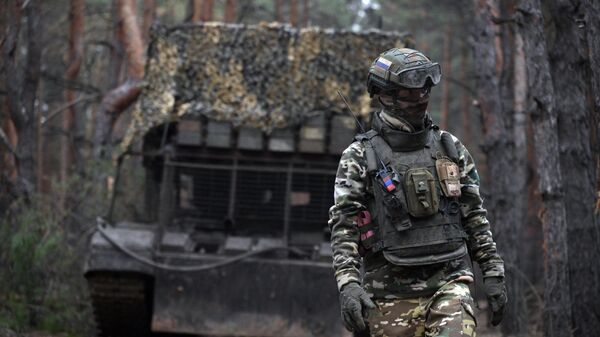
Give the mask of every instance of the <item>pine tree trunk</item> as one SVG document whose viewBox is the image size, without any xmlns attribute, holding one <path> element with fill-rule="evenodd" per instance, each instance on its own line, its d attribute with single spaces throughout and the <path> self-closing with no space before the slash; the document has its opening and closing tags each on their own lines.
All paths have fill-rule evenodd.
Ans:
<svg viewBox="0 0 600 337">
<path fill-rule="evenodd" d="M 581 26 L 582 22 L 585 26 L 587 37 L 588 57 L 590 70 L 588 75 L 589 89 L 588 93 L 590 104 L 589 115 L 592 153 L 594 153 L 594 160 L 596 171 L 596 203 L 594 220 L 598 229 L 600 225 L 600 141 L 599 137 L 600 121 L 600 39 L 597 37 L 600 36 L 600 2 L 592 0 L 583 0 L 584 12 L 583 22 L 579 21 Z M 600 313 L 596 311 L 596 317 L 600 317 Z M 600 280 L 596 279 L 596 284 L 600 283 Z"/>
<path fill-rule="evenodd" d="M 512 49 L 512 40 L 506 30 L 499 34 L 499 27 L 493 22 L 493 18 L 500 16 L 498 4 L 495 0 L 475 0 L 475 25 L 473 33 L 475 74 L 478 98 L 483 117 L 485 141 L 483 148 L 487 158 L 488 178 L 488 185 L 482 188 L 487 197 L 486 205 L 494 236 L 503 238 L 497 242 L 498 249 L 506 264 L 506 281 L 510 303 L 502 325 L 503 331 L 517 335 L 521 333 L 524 319 L 523 314 L 522 290 L 521 281 L 515 272 L 519 264 L 519 253 L 521 226 L 524 220 L 524 207 L 526 192 L 525 174 L 526 170 L 526 152 L 517 151 L 516 145 L 514 116 L 513 111 L 514 107 L 512 91 L 512 57 L 508 51 Z"/>
<path fill-rule="evenodd" d="M 143 18 L 142 29 L 143 41 L 147 46 L 149 42 L 149 37 L 150 29 L 156 17 L 156 4 L 155 0 L 144 0 L 143 7 Z"/>
<path fill-rule="evenodd" d="M 120 22 L 120 29 L 117 35 L 125 51 L 127 68 L 128 79 L 123 83 L 117 87 L 109 91 L 102 99 L 99 110 L 96 117 L 96 127 L 93 140 L 94 146 L 94 158 L 100 158 L 108 154 L 104 147 L 108 145 L 112 131 L 113 124 L 123 111 L 129 107 L 137 98 L 141 92 L 142 86 L 141 82 L 144 72 L 144 51 L 141 33 L 136 21 L 135 0 L 115 0 L 117 14 Z"/>
<path fill-rule="evenodd" d="M 8 1 L 6 8 L 7 21 L 8 27 L 2 44 L 5 69 L 25 69 L 25 72 L 13 71 L 7 71 L 5 75 L 7 95 L 7 99 L 11 118 L 16 130 L 18 142 L 16 149 L 18 156 L 17 164 L 18 176 L 18 190 L 27 196 L 36 190 L 36 165 L 35 158 L 37 154 L 37 129 L 38 117 L 35 107 L 39 82 L 41 65 L 41 39 L 42 25 L 39 8 L 39 1 L 30 1 L 25 7 L 21 1 Z M 21 35 L 21 17 L 22 13 L 27 18 L 26 22 L 25 33 Z M 27 52 L 25 58 L 20 62 L 19 57 L 24 46 Z M 25 38 L 21 46 L 19 42 L 21 37 Z"/>
<path fill-rule="evenodd" d="M 303 10 L 302 25 L 303 27 L 307 27 L 309 22 L 309 0 L 303 0 Z"/>
<path fill-rule="evenodd" d="M 444 40 L 443 47 L 443 70 L 444 78 L 442 89 L 441 101 L 440 118 L 440 127 L 444 130 L 448 130 L 449 101 L 449 90 L 450 82 L 446 79 L 451 77 L 452 70 L 451 67 L 452 53 L 451 48 L 452 32 L 452 28 L 448 25 L 445 30 Z"/>
<path fill-rule="evenodd" d="M 213 20 L 213 16 L 214 2 L 213 0 L 203 0 L 202 19 L 205 22 Z"/>
<path fill-rule="evenodd" d="M 68 67 L 65 74 L 66 79 L 72 81 L 76 81 L 83 59 L 83 38 L 84 16 L 84 0 L 71 0 L 69 15 L 70 21 L 69 38 Z M 63 184 L 67 181 L 72 167 L 74 146 L 72 139 L 74 139 L 74 129 L 77 110 L 75 105 L 71 105 L 63 114 L 62 126 L 64 133 L 61 139 L 61 158 L 60 177 Z M 67 104 L 74 102 L 76 99 L 76 93 L 72 90 L 67 89 L 65 93 L 65 99 Z M 61 207 L 65 208 L 65 194 L 61 195 Z"/>
<path fill-rule="evenodd" d="M 549 49 L 550 67 L 555 93 L 560 93 L 560 98 L 555 101 L 560 149 L 560 164 L 563 180 L 567 183 L 563 186 L 566 209 L 569 249 L 569 264 L 573 325 L 572 330 L 576 336 L 590 336 L 600 332 L 600 307 L 597 303 L 598 299 L 598 268 L 589 268 L 600 261 L 599 246 L 600 239 L 594 220 L 594 213 L 596 197 L 596 172 L 590 144 L 589 110 L 587 95 L 588 90 L 586 76 L 588 68 L 585 30 L 580 29 L 577 22 L 572 18 L 584 17 L 583 7 L 579 1 L 554 0 L 550 4 L 554 39 L 548 43 L 556 47 Z"/>
<path fill-rule="evenodd" d="M 468 89 L 463 89 L 462 98 L 461 121 L 461 131 L 462 129 L 461 137 L 462 141 L 467 145 L 471 145 L 472 138 L 471 137 L 471 124 L 470 111 L 472 103 L 472 99 L 471 94 Z M 469 46 L 466 39 L 461 39 L 461 81 L 463 85 L 467 86 L 469 82 L 469 72 L 470 66 L 468 62 Z"/>
<path fill-rule="evenodd" d="M 528 313 L 525 301 L 524 283 L 522 270 L 526 270 L 521 253 L 527 246 L 523 241 L 525 229 L 524 225 L 527 221 L 528 195 L 528 166 L 526 102 L 527 94 L 527 79 L 522 36 L 511 26 L 503 25 L 504 32 L 511 35 L 510 43 L 505 43 L 503 50 L 513 52 L 507 52 L 505 59 L 510 66 L 504 69 L 512 76 L 507 76 L 507 80 L 503 81 L 503 91 L 510 97 L 510 101 L 506 101 L 505 111 L 512 108 L 512 113 L 506 116 L 511 127 L 508 135 L 513 137 L 514 149 L 512 156 L 512 183 L 505 187 L 509 192 L 512 199 L 514 224 L 508 224 L 503 241 L 507 250 L 505 258 L 510 264 L 507 269 L 509 277 L 507 284 L 510 290 L 510 298 L 502 327 L 504 335 L 523 336 L 526 330 Z M 512 12 L 505 15 L 513 15 Z"/>
<path fill-rule="evenodd" d="M 544 235 L 544 267 L 545 271 L 544 310 L 544 336 L 553 337 L 571 337 L 571 301 L 569 289 L 569 277 L 566 212 L 563 191 L 563 180 L 560 169 L 558 128 L 557 123 L 557 114 L 554 108 L 555 102 L 544 31 L 544 22 L 541 9 L 540 0 L 522 0 L 519 5 L 519 28 L 523 39 L 526 58 L 529 93 L 528 107 L 534 126 L 534 135 L 537 169 L 539 176 L 539 188 L 542 198 L 542 209 L 540 213 Z"/>
<path fill-rule="evenodd" d="M 9 115 L 4 115 L 1 120 L 2 124 L 2 130 L 4 134 L 6 144 L 2 145 L 5 147 L 1 153 L 3 154 L 2 163 L 2 168 L 1 172 L 9 179 L 13 181 L 18 178 L 18 174 L 15 155 L 18 142 L 18 135 L 15 127 Z M 7 103 L 5 109 L 9 111 Z M 10 148 L 7 151 L 6 147 Z M 2 211 L 0 208 L 0 215 Z"/>
<path fill-rule="evenodd" d="M 203 4 L 202 6 L 203 1 L 201 0 L 190 0 L 189 5 L 191 12 L 190 20 L 192 23 L 196 23 L 202 21 L 203 19 Z"/>
<path fill-rule="evenodd" d="M 289 11 L 289 23 L 294 27 L 296 27 L 298 23 L 297 10 L 297 1 L 295 0 L 290 0 L 289 5 L 290 6 Z"/>
<path fill-rule="evenodd" d="M 224 13 L 224 17 L 223 21 L 227 23 L 230 23 L 235 22 L 235 18 L 236 2 L 235 0 L 226 0 Z"/>
<path fill-rule="evenodd" d="M 282 0 L 274 0 L 274 1 L 275 21 L 279 22 L 283 22 L 282 7 Z"/>
</svg>

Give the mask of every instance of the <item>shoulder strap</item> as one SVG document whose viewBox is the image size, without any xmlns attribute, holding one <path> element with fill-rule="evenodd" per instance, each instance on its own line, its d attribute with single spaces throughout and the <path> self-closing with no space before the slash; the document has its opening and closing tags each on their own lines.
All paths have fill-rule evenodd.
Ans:
<svg viewBox="0 0 600 337">
<path fill-rule="evenodd" d="M 358 134 L 355 136 L 355 140 L 359 141 L 363 142 L 361 141 L 369 140 L 378 135 L 377 131 L 371 129 L 371 130 L 368 131 L 363 133 Z"/>
<path fill-rule="evenodd" d="M 371 140 L 379 134 L 374 130 L 369 130 L 369 131 L 356 135 L 355 138 L 356 140 L 361 142 L 365 148 L 365 155 L 367 162 L 368 172 L 371 173 L 378 171 L 378 166 L 377 157 L 373 148 Z"/>
<path fill-rule="evenodd" d="M 389 144 L 380 136 L 378 134 L 377 137 L 372 137 L 371 142 L 376 152 L 385 163 L 386 164 L 390 164 L 393 158 L 393 151 Z"/>
<path fill-rule="evenodd" d="M 456 145 L 451 134 L 447 132 L 441 132 L 441 143 L 445 153 L 451 160 L 458 164 L 459 158 L 458 151 L 456 147 Z"/>
</svg>

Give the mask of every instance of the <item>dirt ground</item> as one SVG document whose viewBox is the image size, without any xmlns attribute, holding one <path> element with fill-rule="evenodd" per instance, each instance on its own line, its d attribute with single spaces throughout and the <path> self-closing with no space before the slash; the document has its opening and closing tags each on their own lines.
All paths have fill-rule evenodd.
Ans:
<svg viewBox="0 0 600 337">
<path fill-rule="evenodd" d="M 501 337 L 502 335 L 499 327 L 494 327 L 488 326 L 488 318 L 486 305 L 483 300 L 480 304 L 480 308 L 476 310 L 477 321 L 478 325 L 477 334 L 478 337 Z M 0 328 L 0 337 L 67 337 L 63 334 L 51 334 L 44 332 L 32 332 L 24 334 L 17 334 L 9 330 L 4 329 Z"/>
</svg>

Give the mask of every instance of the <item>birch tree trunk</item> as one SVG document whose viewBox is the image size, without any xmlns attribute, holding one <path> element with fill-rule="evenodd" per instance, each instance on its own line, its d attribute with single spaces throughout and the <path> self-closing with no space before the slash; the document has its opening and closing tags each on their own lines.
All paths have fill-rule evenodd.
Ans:
<svg viewBox="0 0 600 337">
<path fill-rule="evenodd" d="M 534 137 L 537 168 L 539 176 L 539 188 L 542 198 L 542 209 L 540 213 L 544 235 L 544 266 L 545 270 L 544 311 L 544 337 L 571 337 L 571 300 L 569 288 L 569 277 L 566 212 L 563 191 L 563 180 L 560 169 L 558 129 L 554 93 L 548 58 L 540 0 L 521 0 L 518 7 L 518 19 L 520 31 L 523 38 L 527 67 L 527 75 L 529 88 L 528 105 L 534 127 Z"/>
</svg>

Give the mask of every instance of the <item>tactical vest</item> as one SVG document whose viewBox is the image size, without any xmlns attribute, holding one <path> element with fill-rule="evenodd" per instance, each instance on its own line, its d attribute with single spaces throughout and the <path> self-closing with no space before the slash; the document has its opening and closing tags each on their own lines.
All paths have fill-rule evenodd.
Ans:
<svg viewBox="0 0 600 337">
<path fill-rule="evenodd" d="M 431 125 L 422 131 L 414 133 L 396 132 L 379 128 L 379 132 L 374 130 L 357 135 L 356 139 L 363 143 L 374 196 L 368 202 L 369 212 L 359 213 L 358 222 L 362 247 L 365 253 L 365 267 L 370 270 L 370 258 L 381 255 L 374 253 L 382 252 L 385 260 L 396 265 L 407 266 L 425 265 L 452 260 L 464 256 L 467 252 L 465 240 L 466 236 L 462 228 L 459 202 L 460 188 L 457 152 L 450 135 L 446 133 L 442 134 L 436 126 Z M 374 119 L 374 128 L 381 120 Z M 389 174 L 380 174 L 383 167 Z M 387 142 L 384 137 L 393 141 Z M 388 133 L 381 136 L 382 131 Z"/>
</svg>

